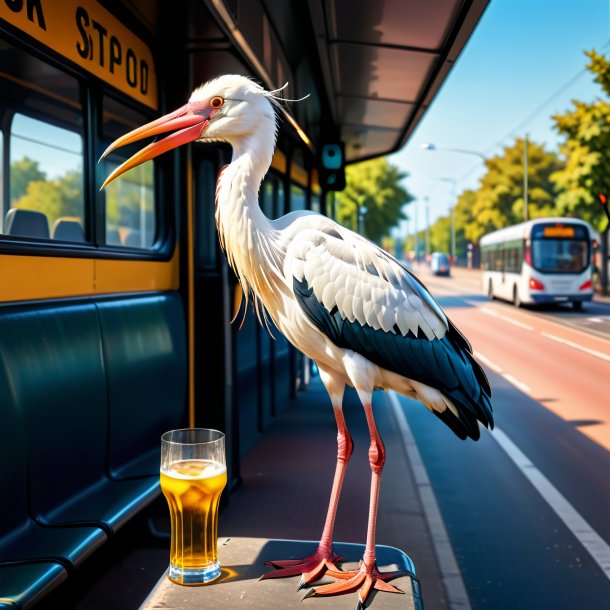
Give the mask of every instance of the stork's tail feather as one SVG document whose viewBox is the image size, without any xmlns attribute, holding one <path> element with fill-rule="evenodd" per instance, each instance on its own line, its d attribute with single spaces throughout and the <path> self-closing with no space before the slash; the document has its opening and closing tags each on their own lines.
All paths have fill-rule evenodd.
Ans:
<svg viewBox="0 0 610 610">
<path fill-rule="evenodd" d="M 456 435 L 462 439 L 471 438 L 476 441 L 480 435 L 478 422 L 488 428 L 493 429 L 494 423 L 491 402 L 491 392 L 488 381 L 483 370 L 468 351 L 462 351 L 461 355 L 465 360 L 467 364 L 462 370 L 461 383 L 455 387 L 441 391 L 444 397 L 452 403 L 453 409 L 449 408 L 441 413 L 434 411 L 434 413 L 448 425 Z"/>
</svg>

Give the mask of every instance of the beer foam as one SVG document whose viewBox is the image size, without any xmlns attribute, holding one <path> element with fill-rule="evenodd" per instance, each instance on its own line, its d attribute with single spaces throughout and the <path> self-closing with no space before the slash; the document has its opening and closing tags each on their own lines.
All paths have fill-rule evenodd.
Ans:
<svg viewBox="0 0 610 610">
<path fill-rule="evenodd" d="M 191 459 L 189 460 L 180 460 L 171 463 L 168 469 L 163 470 L 164 474 L 173 478 L 182 479 L 206 479 L 221 475 L 226 472 L 226 466 L 214 460 Z"/>
</svg>

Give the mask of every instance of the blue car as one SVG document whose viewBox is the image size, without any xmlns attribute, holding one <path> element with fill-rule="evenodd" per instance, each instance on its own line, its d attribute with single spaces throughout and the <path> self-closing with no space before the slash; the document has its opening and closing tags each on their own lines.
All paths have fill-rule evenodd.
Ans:
<svg viewBox="0 0 610 610">
<path fill-rule="evenodd" d="M 434 252 L 431 256 L 430 267 L 433 274 L 439 276 L 450 276 L 450 260 L 448 255 L 444 253 L 440 252 Z"/>
</svg>

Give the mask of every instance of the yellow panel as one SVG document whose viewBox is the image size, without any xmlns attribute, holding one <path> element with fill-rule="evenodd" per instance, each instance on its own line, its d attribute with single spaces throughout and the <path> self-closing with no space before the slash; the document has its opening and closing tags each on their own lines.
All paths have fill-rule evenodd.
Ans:
<svg viewBox="0 0 610 610">
<path fill-rule="evenodd" d="M 179 286 L 179 271 L 177 249 L 171 261 L 165 262 L 130 260 L 119 260 L 99 259 L 95 260 L 95 275 L 93 292 L 99 294 L 122 292 L 157 291 L 164 290 L 177 290 Z"/>
<path fill-rule="evenodd" d="M 60 54 L 99 78 L 153 109 L 158 110 L 156 72 L 151 51 L 142 41 L 131 33 L 121 22 L 94 0 L 56 0 L 49 2 L 38 0 L 29 0 L 17 2 L 0 2 L 0 18 L 33 37 L 37 41 Z"/>
<path fill-rule="evenodd" d="M 93 287 L 93 270 L 94 260 L 86 259 L 8 255 L 1 255 L 0 260 L 0 301 L 4 302 L 77 296 L 91 294 Z"/>
<path fill-rule="evenodd" d="M 295 182 L 301 185 L 307 189 L 308 183 L 308 175 L 306 171 L 301 167 L 293 163 L 291 167 L 290 178 Z"/>
<path fill-rule="evenodd" d="M 96 259 L 32 256 L 0 255 L 0 302 L 9 302 L 131 292 L 174 290 L 179 289 L 179 258 L 177 247 L 173 258 L 166 262 L 107 259 Z"/>
<path fill-rule="evenodd" d="M 317 195 L 321 195 L 321 188 L 319 182 L 319 175 L 317 169 L 313 169 L 312 172 L 311 180 L 311 184 L 312 192 Z"/>
<path fill-rule="evenodd" d="M 277 171 L 282 173 L 286 173 L 287 169 L 287 163 L 286 156 L 277 148 L 272 159 L 271 167 Z"/>
</svg>

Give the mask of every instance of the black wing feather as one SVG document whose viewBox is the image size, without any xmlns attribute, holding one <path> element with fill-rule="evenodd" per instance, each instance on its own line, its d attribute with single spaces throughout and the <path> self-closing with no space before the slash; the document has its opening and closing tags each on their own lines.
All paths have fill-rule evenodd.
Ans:
<svg viewBox="0 0 610 610">
<path fill-rule="evenodd" d="M 300 305 L 311 321 L 338 346 L 356 351 L 381 367 L 438 389 L 453 402 L 459 413 L 459 418 L 448 409 L 441 413 L 433 411 L 459 438 L 480 438 L 477 420 L 488 427 L 493 428 L 493 417 L 490 399 L 491 391 L 485 374 L 473 357 L 470 345 L 453 324 L 449 323 L 449 330 L 443 339 L 429 339 L 416 337 L 410 332 L 406 335 L 388 332 L 342 318 L 337 308 L 330 313 L 317 298 L 305 279 L 301 281 L 293 277 L 294 293 Z"/>
</svg>

